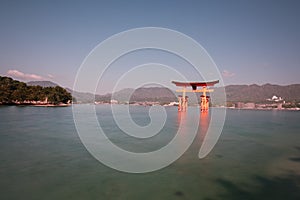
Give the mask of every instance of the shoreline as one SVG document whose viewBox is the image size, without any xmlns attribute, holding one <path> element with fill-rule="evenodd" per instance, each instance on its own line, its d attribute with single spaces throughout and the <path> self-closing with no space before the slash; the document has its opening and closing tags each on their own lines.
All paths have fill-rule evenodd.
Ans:
<svg viewBox="0 0 300 200">
<path fill-rule="evenodd" d="M 35 105 L 30 105 L 28 106 L 41 107 L 67 107 L 73 105 L 71 104 L 57 104 L 59 105 L 53 104 L 33 104 Z"/>
<path fill-rule="evenodd" d="M 0 106 L 25 106 L 40 107 L 67 107 L 73 105 L 71 104 L 66 104 L 62 103 L 58 104 L 40 104 L 24 103 L 0 103 Z"/>
<path fill-rule="evenodd" d="M 272 109 L 266 108 L 238 108 L 226 107 L 227 109 L 238 110 L 259 110 L 266 111 L 264 110 L 271 111 L 300 111 L 300 108 L 284 108 L 280 109 L 272 108 L 274 109 L 270 108 Z"/>
<path fill-rule="evenodd" d="M 279 109 L 273 108 L 238 108 L 230 107 L 214 106 L 210 107 L 213 108 L 217 108 L 237 110 L 247 110 L 266 111 L 300 111 L 300 108 L 283 108 Z M 20 104 L 12 103 L 0 103 L 0 106 L 23 106 L 42 107 L 68 107 L 73 105 L 72 103 L 66 104 L 63 103 L 59 104 L 36 104 L 24 103 Z M 160 106 L 167 107 L 171 107 L 173 106 L 155 105 L 146 105 L 128 104 L 131 106 L 144 106 L 142 107 L 149 106 Z M 105 104 L 101 104 L 83 103 L 78 104 L 74 103 L 77 105 L 110 105 L 109 103 Z M 198 107 L 200 106 L 193 105 L 188 106 L 191 107 Z M 127 104 L 117 104 L 120 105 L 129 105 Z M 176 107 L 175 105 L 174 107 Z"/>
</svg>

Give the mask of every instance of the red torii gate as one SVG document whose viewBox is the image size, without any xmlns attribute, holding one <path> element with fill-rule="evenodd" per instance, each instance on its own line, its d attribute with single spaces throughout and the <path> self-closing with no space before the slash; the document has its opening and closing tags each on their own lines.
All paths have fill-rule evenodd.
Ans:
<svg viewBox="0 0 300 200">
<path fill-rule="evenodd" d="M 182 97 L 180 94 L 178 97 L 179 104 L 178 107 L 178 111 L 186 111 L 187 109 L 188 97 L 186 96 L 186 92 L 196 92 L 194 93 L 202 92 L 201 99 L 200 108 L 201 106 L 201 112 L 207 112 L 209 109 L 209 96 L 206 95 L 207 92 L 213 92 L 213 90 L 211 89 L 207 89 L 208 86 L 213 86 L 218 83 L 219 83 L 219 80 L 215 80 L 217 81 L 203 82 L 184 82 L 172 81 L 172 83 L 179 87 L 183 87 L 182 88 L 181 90 L 176 90 L 176 92 L 182 92 Z M 187 86 L 188 87 L 192 86 L 192 90 L 187 90 Z M 202 89 L 197 89 L 197 87 L 202 87 Z"/>
</svg>

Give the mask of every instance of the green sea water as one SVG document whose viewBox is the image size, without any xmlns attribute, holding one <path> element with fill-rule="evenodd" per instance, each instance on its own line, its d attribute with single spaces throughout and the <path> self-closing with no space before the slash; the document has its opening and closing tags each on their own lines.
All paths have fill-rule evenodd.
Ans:
<svg viewBox="0 0 300 200">
<path fill-rule="evenodd" d="M 110 169 L 92 157 L 81 142 L 75 128 L 71 107 L 30 107 L 0 106 L 0 199 L 6 200 L 13 199 L 113 199 L 144 199 L 202 199 L 206 200 L 215 199 L 237 199 L 241 200 L 250 199 L 300 199 L 300 112 L 291 111 L 228 110 L 223 131 L 219 140 L 210 154 L 203 159 L 198 159 L 198 154 L 205 130 L 201 127 L 193 143 L 183 156 L 166 168 L 151 173 L 139 174 L 130 174 Z M 122 133 L 114 122 L 108 105 L 96 105 L 98 119 L 103 129 L 112 142 L 123 148 L 134 151 L 147 152 L 161 147 L 171 140 L 176 133 L 179 118 L 176 107 L 166 107 L 167 121 L 161 133 L 145 143 L 136 141 Z M 131 108 L 131 116 L 136 123 L 143 126 L 147 125 L 150 121 L 148 113 L 149 107 L 136 106 Z M 83 110 L 90 105 L 80 105 Z"/>
</svg>

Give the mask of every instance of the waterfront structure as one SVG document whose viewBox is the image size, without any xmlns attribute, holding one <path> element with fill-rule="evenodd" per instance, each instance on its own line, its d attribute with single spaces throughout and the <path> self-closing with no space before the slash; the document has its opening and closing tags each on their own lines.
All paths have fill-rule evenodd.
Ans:
<svg viewBox="0 0 300 200">
<path fill-rule="evenodd" d="M 178 111 L 180 112 L 184 111 L 183 112 L 187 110 L 188 102 L 188 96 L 186 96 L 187 91 L 188 92 L 201 93 L 203 94 L 200 97 L 201 101 L 200 102 L 200 106 L 201 112 L 208 112 L 209 108 L 210 97 L 207 94 L 207 92 L 214 92 L 212 91 L 214 90 L 206 88 L 209 86 L 213 86 L 218 83 L 219 83 L 219 80 L 215 80 L 217 81 L 203 82 L 183 82 L 173 81 L 171 82 L 177 86 L 177 87 L 181 87 L 181 89 L 175 91 L 178 92 L 182 92 L 182 95 L 179 95 L 178 98 L 179 105 L 178 106 Z M 192 87 L 192 90 L 187 89 L 187 87 Z M 201 87 L 201 89 L 197 89 L 197 87 Z"/>
</svg>

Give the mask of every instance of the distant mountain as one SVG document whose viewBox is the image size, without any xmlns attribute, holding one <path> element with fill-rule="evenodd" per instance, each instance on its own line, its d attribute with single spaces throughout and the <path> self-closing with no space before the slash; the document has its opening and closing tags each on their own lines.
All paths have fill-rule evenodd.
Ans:
<svg viewBox="0 0 300 200">
<path fill-rule="evenodd" d="M 177 97 L 175 95 L 170 89 L 162 87 L 149 87 L 145 88 L 143 87 L 135 90 L 131 89 L 131 90 L 130 94 L 131 93 L 130 101 L 152 101 L 165 102 L 176 101 Z M 122 90 L 118 92 L 113 95 L 114 99 L 116 96 L 116 100 L 122 100 L 121 97 L 123 98 L 125 97 L 120 95 L 123 94 L 127 95 L 126 94 L 125 91 L 128 91 L 126 92 L 130 91 L 130 89 L 126 89 L 124 92 L 124 89 L 122 92 Z"/>
<path fill-rule="evenodd" d="M 59 86 L 59 85 L 50 81 L 32 81 L 25 83 L 29 86 L 34 86 L 49 87 L 54 87 Z"/>
<path fill-rule="evenodd" d="M 73 91 L 72 89 L 66 88 L 66 90 L 70 93 L 71 93 L 74 98 L 73 102 L 84 103 L 94 103 L 96 97 L 97 98 L 101 96 L 103 95 L 96 95 L 91 93 L 85 92 L 81 92 Z M 108 99 L 107 100 L 108 102 Z"/>
<path fill-rule="evenodd" d="M 260 85 L 253 84 L 251 85 L 230 85 L 225 87 L 227 102 L 250 102 L 259 103 L 266 102 L 266 99 L 271 98 L 274 96 L 281 97 L 287 101 L 295 101 L 300 102 L 300 84 L 295 84 L 284 86 L 268 84 Z M 67 91 L 70 92 L 77 102 L 84 103 L 92 103 L 95 101 L 101 101 L 108 102 L 112 99 L 118 100 L 120 102 L 124 102 L 130 100 L 131 102 L 136 101 L 157 101 L 162 103 L 167 102 L 177 101 L 177 94 L 173 91 L 167 88 L 159 87 L 144 87 L 136 89 L 128 88 L 118 91 L 113 94 L 110 93 L 102 95 L 95 95 L 91 93 L 85 92 L 79 92 L 66 88 Z M 31 85 L 40 85 L 44 87 L 58 86 L 54 83 L 49 81 L 33 81 L 26 84 Z M 210 94 L 216 103 L 218 103 L 218 99 L 222 90 L 225 88 L 214 88 L 214 92 Z M 191 103 L 195 103 L 199 102 L 199 98 L 200 94 L 197 94 L 197 99 L 191 95 L 189 101 Z"/>
<path fill-rule="evenodd" d="M 261 85 L 261 86 L 254 84 L 250 85 L 230 85 L 225 87 L 227 99 L 227 101 L 232 102 L 253 102 L 257 103 L 264 102 L 269 98 L 272 98 L 272 96 L 282 97 L 284 100 L 289 101 L 300 101 L 300 84 L 295 84 L 284 86 L 268 84 Z"/>
<path fill-rule="evenodd" d="M 124 89 L 123 89 L 112 94 L 108 94 L 105 96 L 109 96 L 110 95 L 113 99 L 123 102 L 128 100 L 128 97 L 132 96 L 131 95 L 135 90 L 132 88 L 126 88 Z"/>
<path fill-rule="evenodd" d="M 119 91 L 112 94 L 100 95 L 96 96 L 96 101 L 108 101 L 112 99 L 116 100 L 120 102 L 124 102 L 131 101 L 129 102 L 146 101 L 150 101 L 167 102 L 174 101 L 177 99 L 175 95 L 170 89 L 161 87 L 151 87 L 145 88 L 141 87 L 143 88 L 133 89 L 131 88 L 123 89 Z"/>
<path fill-rule="evenodd" d="M 132 99 L 136 101 L 141 101 L 144 99 L 148 99 L 152 101 L 173 101 L 177 100 L 175 93 L 173 93 L 170 89 L 161 87 L 152 87 L 148 88 L 139 88 L 135 90 L 132 96 Z"/>
<path fill-rule="evenodd" d="M 75 97 L 76 101 L 82 103 L 93 103 L 94 101 L 103 102 L 109 102 L 113 99 L 118 101 L 120 102 L 124 102 L 131 101 L 129 102 L 144 101 L 150 101 L 167 102 L 174 101 L 177 99 L 173 92 L 169 89 L 167 88 L 154 87 L 150 88 L 139 88 L 135 90 L 136 89 L 129 88 L 123 89 L 112 94 L 113 93 L 109 93 L 102 95 L 95 95 L 91 93 L 87 93 L 74 91 L 68 88 L 66 88 L 67 91 L 71 93 L 73 97 Z"/>
<path fill-rule="evenodd" d="M 260 85 L 253 84 L 251 85 L 230 85 L 225 87 L 227 102 L 249 102 L 260 103 L 267 102 L 267 99 L 271 98 L 274 96 L 281 97 L 287 101 L 295 101 L 300 102 L 300 84 L 295 84 L 284 86 L 268 84 Z M 129 95 L 131 94 L 130 101 L 151 101 L 166 102 L 177 101 L 177 94 L 173 91 L 167 88 L 157 87 L 151 87 L 147 88 L 139 88 L 135 90 L 131 89 L 125 89 L 118 92 L 114 93 L 113 98 L 119 101 L 123 101 Z M 218 87 L 214 88 L 214 92 L 209 95 L 214 99 L 214 103 L 221 103 L 220 99 L 221 95 L 220 95 L 224 88 Z M 197 98 L 190 95 L 189 103 L 195 103 L 199 102 L 199 96 L 202 94 L 196 94 Z M 109 99 L 112 95 L 106 95 L 105 97 Z M 189 95 L 189 93 L 186 94 Z"/>
</svg>

